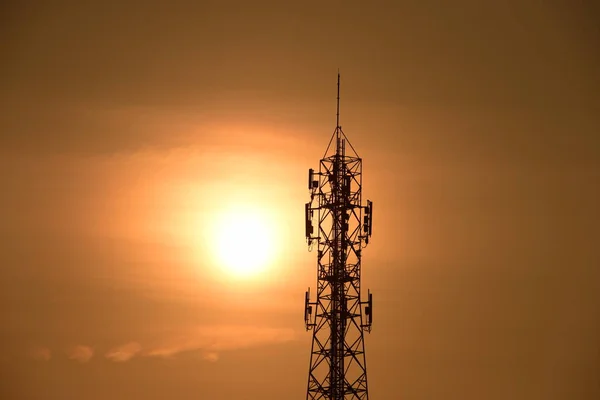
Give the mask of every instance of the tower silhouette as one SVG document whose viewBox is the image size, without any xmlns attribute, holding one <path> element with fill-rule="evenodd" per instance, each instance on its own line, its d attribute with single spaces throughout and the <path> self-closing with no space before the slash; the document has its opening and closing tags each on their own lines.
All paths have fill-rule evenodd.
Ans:
<svg viewBox="0 0 600 400">
<path fill-rule="evenodd" d="M 368 244 L 372 231 L 373 206 L 371 200 L 362 206 L 362 161 L 343 132 L 339 122 L 340 96 L 340 75 L 338 72 L 336 127 L 317 170 L 309 169 L 308 184 L 311 201 L 305 205 L 305 221 L 307 242 L 310 250 L 317 246 L 317 281 L 316 300 L 311 302 L 310 289 L 306 292 L 304 317 L 307 330 L 312 330 L 312 342 L 306 399 L 368 399 L 367 373 L 364 338 L 364 332 L 370 332 L 373 314 L 372 296 L 369 291 L 366 301 L 361 300 L 361 263 L 362 249 Z"/>
</svg>

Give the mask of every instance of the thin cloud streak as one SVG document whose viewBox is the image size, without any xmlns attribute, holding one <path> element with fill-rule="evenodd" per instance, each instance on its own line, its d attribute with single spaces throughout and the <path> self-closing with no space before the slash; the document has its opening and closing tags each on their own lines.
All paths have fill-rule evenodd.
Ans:
<svg viewBox="0 0 600 400">
<path fill-rule="evenodd" d="M 297 336 L 293 330 L 286 328 L 268 328 L 252 326 L 243 326 L 223 325 L 216 326 L 199 327 L 171 338 L 147 350 L 143 355 L 161 357 L 172 357 L 179 353 L 191 351 L 203 351 L 203 359 L 214 362 L 219 359 L 219 352 L 243 349 L 271 344 L 281 344 L 296 340 Z"/>
<path fill-rule="evenodd" d="M 219 357 L 219 354 L 215 352 L 208 352 L 203 355 L 203 358 L 208 361 L 213 362 L 214 362 L 218 361 Z"/>
<path fill-rule="evenodd" d="M 92 358 L 94 354 L 94 350 L 92 347 L 83 345 L 76 345 L 66 351 L 67 355 L 70 360 L 77 361 L 81 363 L 86 363 Z"/>
<path fill-rule="evenodd" d="M 140 344 L 136 342 L 131 342 L 115 348 L 107 352 L 105 356 L 106 358 L 115 362 L 125 362 L 129 360 L 135 356 L 140 352 L 142 348 Z"/>
</svg>

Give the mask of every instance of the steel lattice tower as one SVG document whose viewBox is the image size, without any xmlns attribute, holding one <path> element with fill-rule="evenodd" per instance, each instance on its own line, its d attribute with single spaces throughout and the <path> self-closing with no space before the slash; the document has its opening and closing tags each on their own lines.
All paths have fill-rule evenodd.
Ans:
<svg viewBox="0 0 600 400">
<path fill-rule="evenodd" d="M 362 161 L 343 132 L 339 122 L 340 76 L 338 72 L 337 91 L 337 124 L 323 158 L 320 162 L 318 173 L 310 168 L 308 182 L 311 199 L 305 206 L 306 236 L 310 251 L 317 243 L 317 295 L 314 303 L 310 298 L 310 289 L 306 293 L 304 316 L 307 330 L 313 331 L 307 394 L 307 399 L 368 399 L 367 373 L 364 340 L 364 331 L 370 332 L 372 320 L 372 296 L 369 291 L 366 301 L 361 300 L 361 250 L 368 244 L 372 229 L 372 202 L 368 201 L 366 206 L 362 206 Z M 314 233 L 313 221 L 316 217 L 317 229 Z"/>
</svg>

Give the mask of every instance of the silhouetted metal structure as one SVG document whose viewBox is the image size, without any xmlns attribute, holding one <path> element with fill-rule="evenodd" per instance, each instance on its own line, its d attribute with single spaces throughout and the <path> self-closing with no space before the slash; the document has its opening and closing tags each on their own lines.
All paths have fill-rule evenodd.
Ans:
<svg viewBox="0 0 600 400">
<path fill-rule="evenodd" d="M 361 250 L 368 244 L 372 231 L 373 206 L 371 200 L 362 206 L 362 161 L 343 132 L 339 122 L 340 76 L 338 72 L 337 93 L 337 124 L 324 156 L 320 161 L 319 170 L 309 169 L 308 179 L 311 201 L 305 205 L 306 236 L 310 251 L 317 243 L 317 294 L 314 303 L 310 298 L 310 289 L 306 293 L 304 316 L 307 330 L 313 330 L 313 335 L 307 393 L 307 399 L 368 399 L 367 373 L 364 340 L 364 331 L 370 332 L 372 321 L 372 296 L 369 291 L 366 301 L 361 300 Z M 316 232 L 312 224 L 316 218 Z"/>
</svg>

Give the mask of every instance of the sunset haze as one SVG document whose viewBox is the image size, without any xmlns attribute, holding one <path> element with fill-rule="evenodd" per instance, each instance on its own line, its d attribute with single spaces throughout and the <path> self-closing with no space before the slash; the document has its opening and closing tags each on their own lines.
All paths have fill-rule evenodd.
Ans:
<svg viewBox="0 0 600 400">
<path fill-rule="evenodd" d="M 316 283 L 316 255 L 307 251 L 304 235 L 304 204 L 311 199 L 306 186 L 308 168 L 317 168 L 336 124 L 336 77 L 341 70 L 340 125 L 363 161 L 363 197 L 375 201 L 373 238 L 362 254 L 362 285 L 375 293 L 373 331 L 365 337 L 371 400 L 600 400 L 600 7 L 592 1 L 253 1 L 8 2 L 0 4 L 0 398 L 8 400 L 84 399 L 89 400 L 260 400 L 303 399 L 306 395 L 311 339 L 303 324 L 304 292 Z"/>
</svg>

